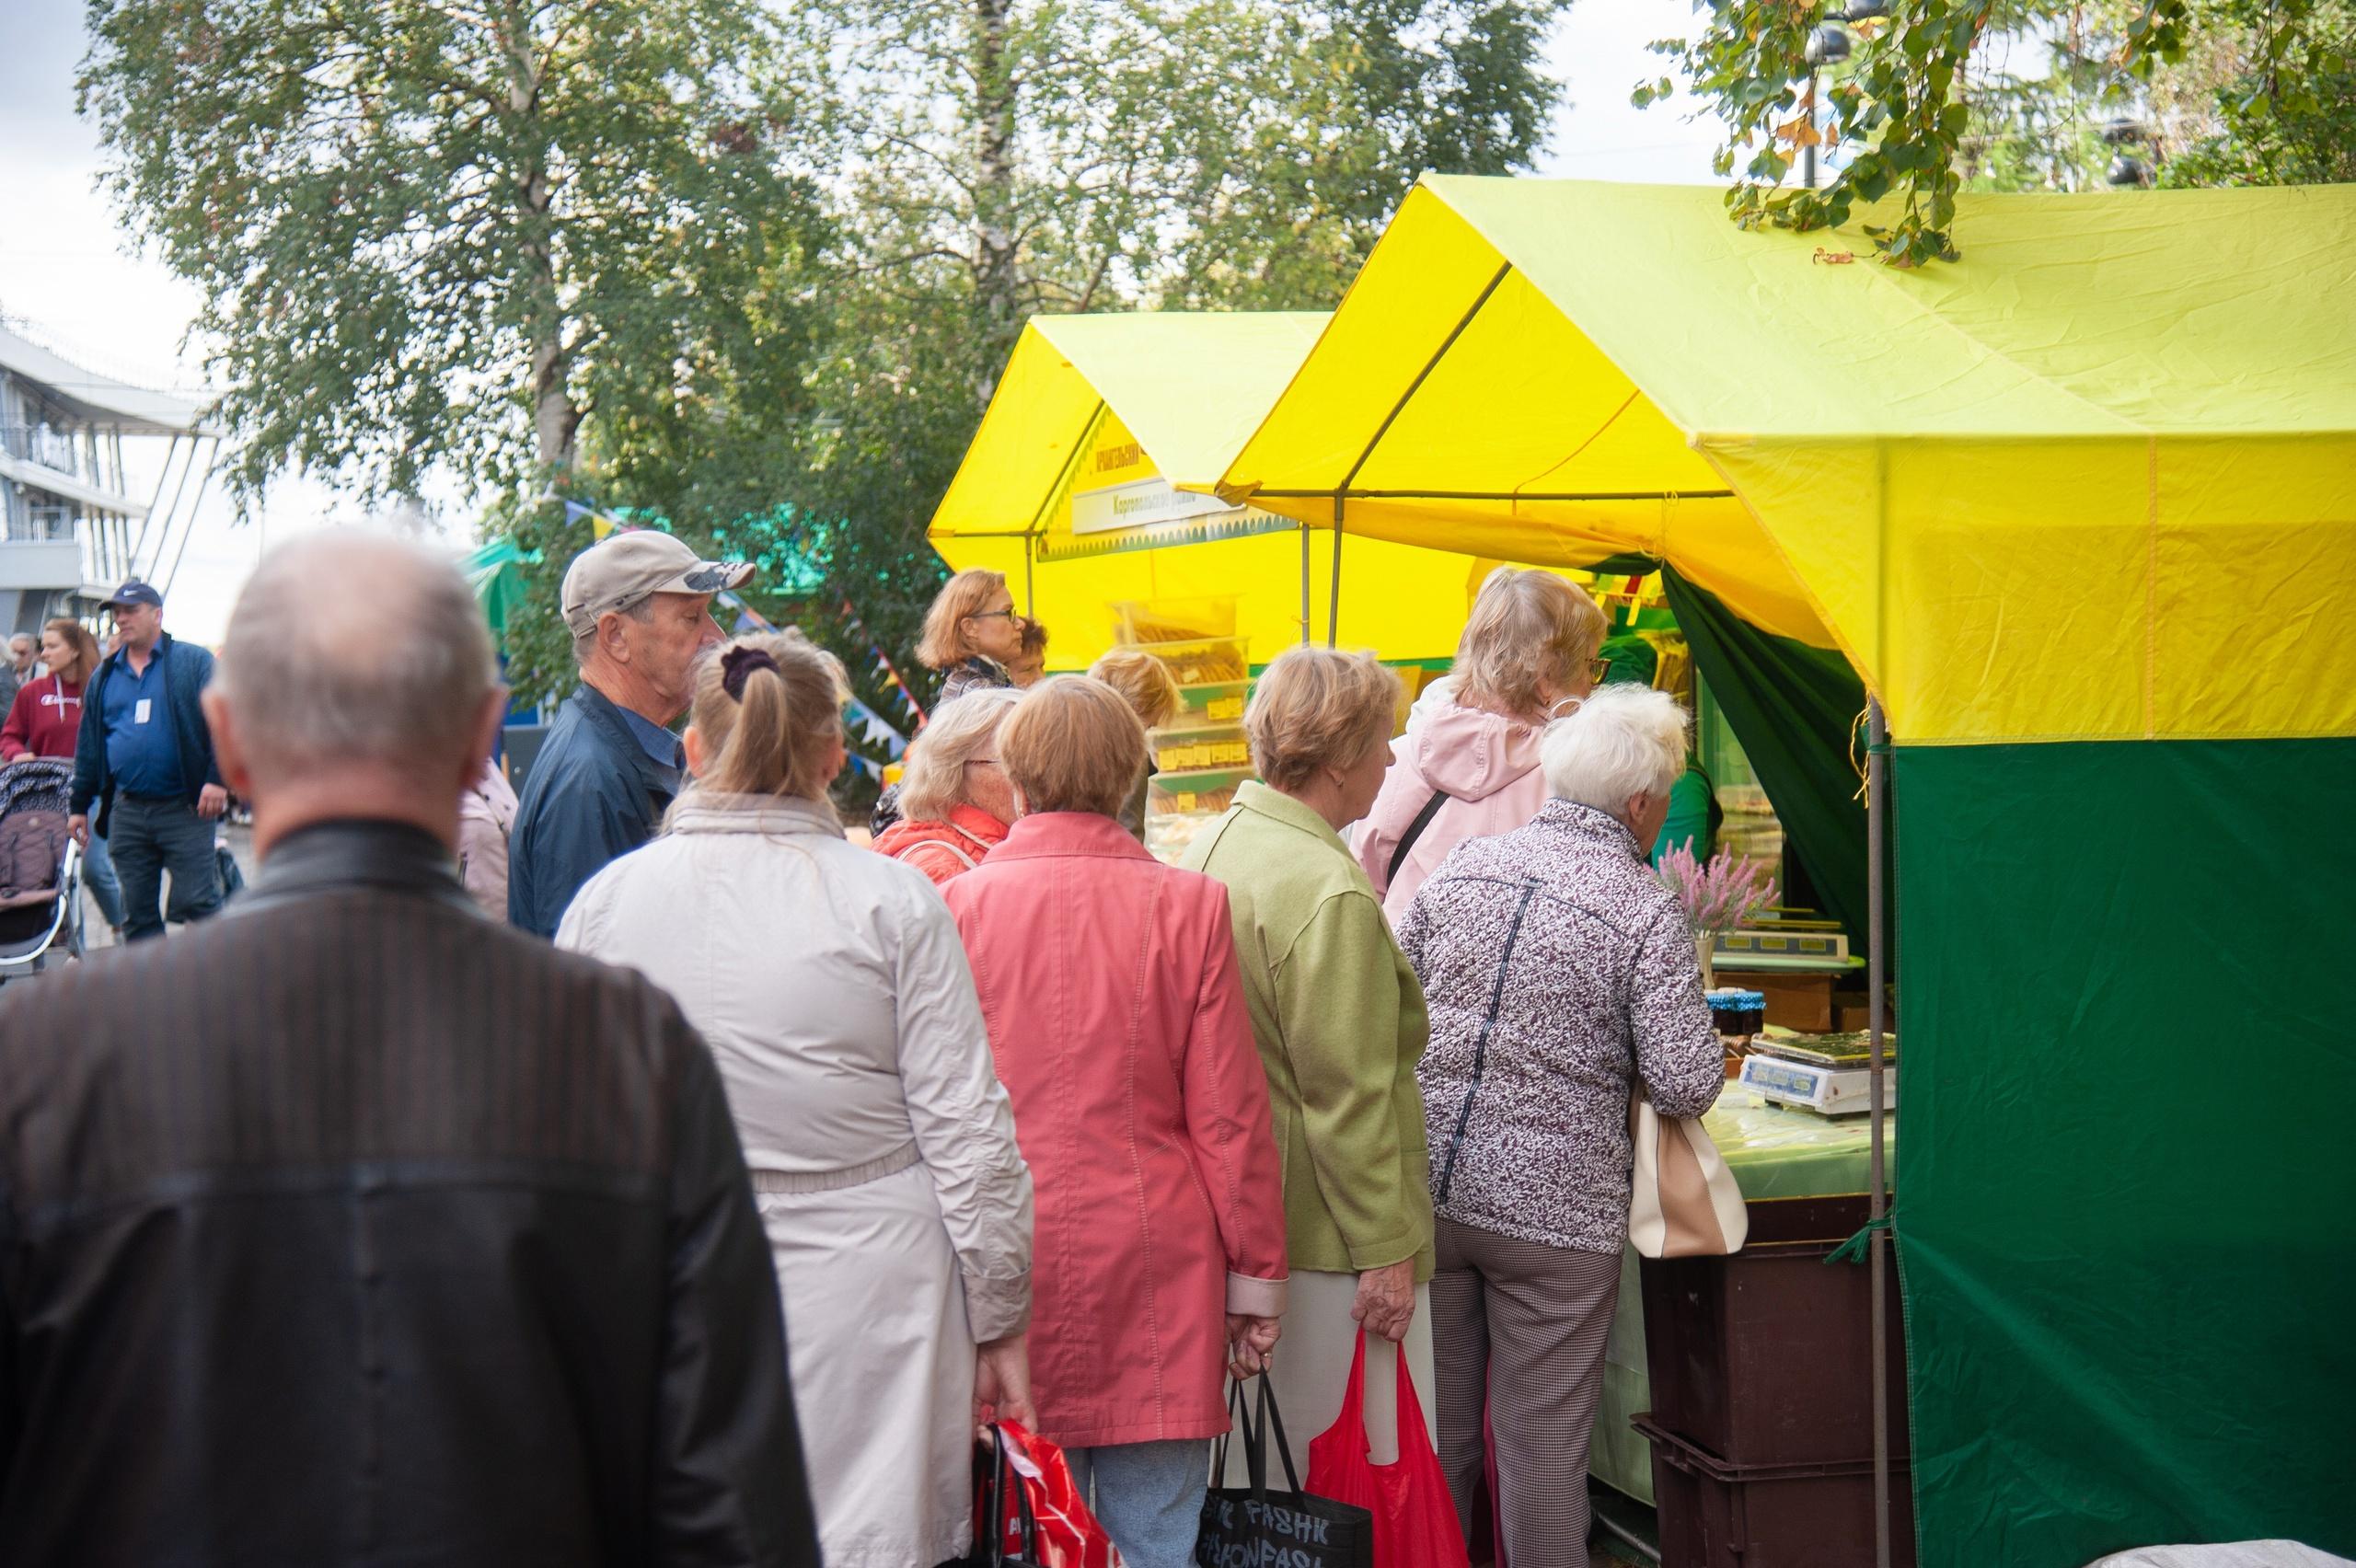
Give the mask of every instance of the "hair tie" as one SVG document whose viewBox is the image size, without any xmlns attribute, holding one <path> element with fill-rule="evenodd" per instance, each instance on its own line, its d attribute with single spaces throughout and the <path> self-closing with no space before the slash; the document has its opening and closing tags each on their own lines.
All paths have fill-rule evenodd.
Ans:
<svg viewBox="0 0 2356 1568">
<path fill-rule="evenodd" d="M 722 688 L 731 698 L 741 702 L 746 681 L 754 671 L 764 669 L 782 674 L 774 657 L 765 651 L 752 646 L 739 645 L 725 650 L 722 655 Z"/>
</svg>

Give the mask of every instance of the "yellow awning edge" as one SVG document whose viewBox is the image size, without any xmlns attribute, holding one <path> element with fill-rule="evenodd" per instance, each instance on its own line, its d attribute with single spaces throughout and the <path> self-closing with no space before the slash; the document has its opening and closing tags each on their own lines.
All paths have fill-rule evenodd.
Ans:
<svg viewBox="0 0 2356 1568">
<path fill-rule="evenodd" d="M 1049 628 L 1049 668 L 1081 669 L 1114 640 L 1114 605 L 1125 601 L 1232 597 L 1250 661 L 1262 663 L 1304 636 L 1301 589 L 1306 554 L 1309 634 L 1401 660 L 1443 659 L 1453 652 L 1472 593 L 1492 563 L 1463 553 L 1366 537 L 1344 542 L 1338 621 L 1334 615 L 1334 539 L 1306 537 L 1295 518 L 1205 495 L 1290 379 L 1327 318 L 1321 313 L 1137 313 L 1034 317 L 1021 335 L 976 435 L 928 530 L 930 542 L 953 568 L 986 567 L 1007 574 L 1020 605 Z"/>
<path fill-rule="evenodd" d="M 1880 266 L 1854 233 L 1741 232 L 1711 190 L 1428 176 L 1409 197 L 1269 414 L 1207 489 L 1325 529 L 1398 542 L 1543 563 L 1631 549 L 1664 559 L 1761 628 L 1842 650 L 1885 702 L 1895 735 L 1911 743 L 2356 734 L 2356 186 L 1960 199 L 1961 261 L 1911 272 Z"/>
</svg>

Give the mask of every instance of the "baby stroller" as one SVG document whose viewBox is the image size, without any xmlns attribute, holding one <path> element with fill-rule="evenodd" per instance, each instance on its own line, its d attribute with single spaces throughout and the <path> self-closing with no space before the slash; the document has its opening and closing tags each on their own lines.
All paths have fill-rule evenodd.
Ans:
<svg viewBox="0 0 2356 1568">
<path fill-rule="evenodd" d="M 0 767 L 0 984 L 20 980 L 66 958 L 80 959 L 84 951 L 84 925 L 80 894 L 81 850 L 67 832 L 73 765 L 64 759 L 34 759 Z"/>
</svg>

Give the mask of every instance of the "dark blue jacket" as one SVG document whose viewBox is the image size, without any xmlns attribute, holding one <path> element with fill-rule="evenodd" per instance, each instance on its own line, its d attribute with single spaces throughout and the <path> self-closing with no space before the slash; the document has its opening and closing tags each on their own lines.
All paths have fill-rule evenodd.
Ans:
<svg viewBox="0 0 2356 1568">
<path fill-rule="evenodd" d="M 510 837 L 508 919 L 520 928 L 551 939 L 577 890 L 606 864 L 652 839 L 681 783 L 679 773 L 656 762 L 641 746 L 614 702 L 585 684 L 563 704 L 528 773 Z"/>
<path fill-rule="evenodd" d="M 166 633 L 159 638 L 154 656 L 165 671 L 167 709 L 174 730 L 181 775 L 179 793 L 193 806 L 205 785 L 223 783 L 199 698 L 214 673 L 214 656 L 202 645 L 177 642 Z M 115 790 L 107 751 L 103 713 L 106 686 L 125 655 L 121 650 L 103 660 L 84 695 L 70 806 L 75 814 L 87 814 L 94 801 L 100 805 L 93 831 L 105 836 Z"/>
</svg>

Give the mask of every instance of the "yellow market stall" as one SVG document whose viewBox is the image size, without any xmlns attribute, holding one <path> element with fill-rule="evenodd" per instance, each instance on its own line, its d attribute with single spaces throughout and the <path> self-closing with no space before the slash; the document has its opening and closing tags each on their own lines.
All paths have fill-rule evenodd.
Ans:
<svg viewBox="0 0 2356 1568">
<path fill-rule="evenodd" d="M 1286 390 L 1207 490 L 1332 535 L 1342 555 L 1399 544 L 1572 566 L 1632 553 L 1661 563 L 1680 620 L 1772 725 L 1785 668 L 1761 649 L 1835 648 L 1887 713 L 1896 878 L 1906 1087 L 1895 1239 L 1905 1307 L 1913 1515 L 1923 1563 L 2073 1565 L 2138 1544 L 2281 1536 L 2356 1551 L 2344 1435 L 2356 1354 L 2342 1320 L 2356 1289 L 2356 1176 L 2337 1111 L 2356 1048 L 2327 1006 L 2356 849 L 2356 187 L 1960 199 L 1960 262 L 1906 272 L 1876 264 L 1863 233 L 1743 233 L 1712 190 L 1429 177 L 1409 198 Z"/>
<path fill-rule="evenodd" d="M 1322 313 L 1137 313 L 1035 317 L 1025 327 L 968 452 L 935 514 L 928 536 L 952 568 L 987 567 L 1005 573 L 1023 611 L 1049 628 L 1051 669 L 1080 670 L 1119 640 L 1122 605 L 1232 595 L 1237 601 L 1234 632 L 1256 664 L 1301 639 L 1304 613 L 1323 637 L 1333 605 L 1330 538 L 1313 539 L 1293 518 L 1178 490 L 1215 480 L 1290 378 L 1328 318 Z M 1443 659 L 1452 654 L 1470 591 L 1493 563 L 1411 545 L 1380 545 L 1353 554 L 1339 634 L 1395 662 Z"/>
</svg>

